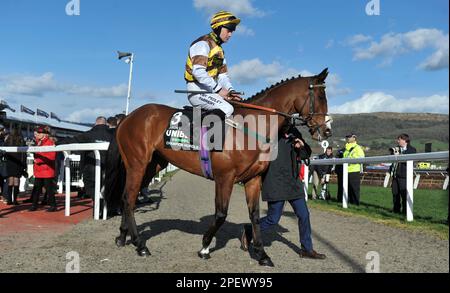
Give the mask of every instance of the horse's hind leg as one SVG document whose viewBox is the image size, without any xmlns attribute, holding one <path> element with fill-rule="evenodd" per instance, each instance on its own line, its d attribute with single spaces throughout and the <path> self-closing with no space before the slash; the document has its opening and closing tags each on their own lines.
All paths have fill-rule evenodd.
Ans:
<svg viewBox="0 0 450 293">
<path fill-rule="evenodd" d="M 126 237 L 128 233 L 128 223 L 125 212 L 122 213 L 122 214 L 120 230 L 120 235 L 115 239 L 117 247 L 122 247 L 126 245 Z M 125 195 L 123 195 L 124 200 L 125 202 Z M 125 205 L 126 204 L 122 205 L 125 206 Z"/>
<path fill-rule="evenodd" d="M 263 246 L 260 227 L 259 199 L 260 195 L 261 185 L 261 176 L 257 176 L 245 183 L 245 188 L 246 196 L 250 219 L 252 224 L 253 230 L 253 246 L 260 265 L 273 267 L 274 265 L 270 258 L 266 253 Z"/>
<path fill-rule="evenodd" d="M 204 233 L 202 244 L 202 249 L 198 253 L 198 257 L 205 259 L 210 259 L 210 254 L 209 247 L 211 243 L 213 238 L 218 230 L 226 220 L 230 198 L 232 192 L 233 184 L 233 179 L 231 176 L 228 178 L 217 178 L 215 185 L 215 217 L 214 221 L 205 234 Z"/>
<path fill-rule="evenodd" d="M 146 166 L 142 163 L 138 164 L 137 161 L 133 166 L 133 168 L 129 168 L 127 171 L 126 187 L 125 192 L 126 192 L 125 197 L 124 215 L 123 215 L 128 223 L 128 231 L 131 237 L 132 243 L 136 246 L 136 250 L 139 256 L 147 256 L 151 254 L 146 246 L 146 241 L 139 235 L 134 215 L 134 210 L 137 196 L 141 186 L 142 181 L 146 168 Z"/>
</svg>

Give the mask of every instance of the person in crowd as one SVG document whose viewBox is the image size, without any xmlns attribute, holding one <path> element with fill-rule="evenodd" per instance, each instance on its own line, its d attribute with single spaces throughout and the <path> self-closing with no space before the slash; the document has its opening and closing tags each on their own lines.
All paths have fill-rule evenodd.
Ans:
<svg viewBox="0 0 450 293">
<path fill-rule="evenodd" d="M 405 162 L 401 163 L 395 163 L 391 165 L 392 183 L 393 205 L 393 213 L 399 213 L 406 214 L 406 198 L 407 194 L 406 183 L 406 163 Z M 417 152 L 415 148 L 410 144 L 410 138 L 408 134 L 401 134 L 397 137 L 397 141 L 398 147 L 393 148 L 393 152 L 400 155 L 403 154 L 412 154 Z"/>
<path fill-rule="evenodd" d="M 328 182 L 326 178 L 326 175 L 331 175 L 332 169 L 333 169 L 333 165 L 316 165 L 313 169 L 313 179 L 312 198 L 315 199 L 318 197 L 319 184 L 321 188 L 324 192 L 327 190 L 324 190 L 325 186 Z M 327 147 L 324 153 L 320 155 L 319 155 L 318 159 L 329 159 L 333 158 L 333 149 L 330 145 L 329 147 Z M 328 195 L 326 195 L 324 199 L 329 199 Z"/>
<path fill-rule="evenodd" d="M 15 153 L 6 153 L 7 162 L 6 160 L 6 166 L 8 177 L 8 190 L 7 205 L 18 205 L 17 197 L 18 199 L 20 178 L 23 176 L 28 177 L 26 170 L 26 153 L 20 152 Z M 13 128 L 12 133 L 6 137 L 5 146 L 25 146 L 25 142 L 18 128 Z"/>
<path fill-rule="evenodd" d="M 59 144 L 82 143 L 111 142 L 112 138 L 112 134 L 107 124 L 106 117 L 100 116 L 96 118 L 94 127 L 88 131 L 77 135 L 71 138 L 67 138 L 60 141 Z M 95 198 L 95 168 L 96 162 L 94 152 L 83 152 L 82 158 L 83 164 L 82 170 L 85 196 L 89 196 L 93 201 Z M 104 169 L 106 158 L 106 151 L 100 151 L 101 161 L 102 179 L 104 176 Z"/>
<path fill-rule="evenodd" d="M 112 117 L 112 116 L 107 119 L 107 124 L 110 129 L 116 128 L 117 126 L 117 119 L 116 117 Z"/>
<path fill-rule="evenodd" d="M 280 132 L 278 144 L 278 155 L 274 161 L 271 161 L 267 171 L 263 176 L 262 191 L 262 200 L 268 202 L 268 211 L 266 216 L 260 219 L 260 226 L 261 232 L 265 231 L 279 223 L 285 203 L 288 202 L 292 207 L 298 219 L 298 225 L 301 247 L 300 257 L 304 258 L 321 259 L 326 259 L 325 255 L 316 252 L 313 248 L 311 233 L 310 215 L 306 203 L 303 182 L 299 180 L 299 161 L 308 159 L 311 154 L 311 149 L 308 144 L 304 141 L 300 133 L 295 127 L 287 125 Z M 240 240 L 242 249 L 247 251 L 249 245 L 252 240 L 252 226 L 246 223 L 242 232 Z"/>
<path fill-rule="evenodd" d="M 32 194 L 32 206 L 29 211 L 36 211 L 38 207 L 39 196 L 41 193 L 43 188 L 45 187 L 48 199 L 47 200 L 50 207 L 47 211 L 51 212 L 55 212 L 57 209 L 55 194 L 56 183 L 55 185 L 55 164 L 56 152 L 44 152 L 42 153 L 35 153 L 33 170 L 35 179 Z M 56 144 L 49 138 L 49 129 L 40 125 L 34 132 L 36 142 L 36 146 L 52 146 Z"/>
<path fill-rule="evenodd" d="M 2 202 L 7 203 L 8 191 L 8 183 L 7 178 L 8 178 L 6 161 L 7 162 L 6 152 L 0 151 L 0 185 L 1 191 L 0 195 Z M 5 127 L 1 124 L 0 125 L 0 146 L 5 146 L 5 141 L 8 134 L 8 133 Z"/>
<path fill-rule="evenodd" d="M 360 202 L 360 175 L 363 170 L 361 164 L 348 164 L 348 189 L 349 203 L 359 206 Z M 361 158 L 365 157 L 364 151 L 361 146 L 357 142 L 357 136 L 353 133 L 349 133 L 351 134 L 346 135 L 346 141 L 345 150 L 343 154 L 343 158 Z"/>
<path fill-rule="evenodd" d="M 199 38 L 192 43 L 189 49 L 188 57 L 186 63 L 184 76 L 187 86 L 187 91 L 204 91 L 209 92 L 204 94 L 188 94 L 188 99 L 192 106 L 196 107 L 200 107 L 205 110 L 211 110 L 218 109 L 223 112 L 225 117 L 231 116 L 234 110 L 233 106 L 228 101 L 233 100 L 240 101 L 241 99 L 238 94 L 234 91 L 228 74 L 228 70 L 224 52 L 221 45 L 229 41 L 238 24 L 241 20 L 229 12 L 224 11 L 220 11 L 213 16 L 210 23 L 212 32 Z"/>
<path fill-rule="evenodd" d="M 337 198 L 338 202 L 342 202 L 343 192 L 343 165 L 341 164 L 336 164 L 335 169 L 335 171 L 334 169 L 337 179 Z M 341 148 L 337 150 L 336 153 L 335 157 L 338 158 L 343 158 L 343 155 L 345 151 L 345 148 Z"/>
<path fill-rule="evenodd" d="M 116 120 L 116 125 L 117 125 L 116 127 L 125 119 L 126 115 L 121 113 L 120 114 L 116 114 L 115 116 Z"/>
</svg>

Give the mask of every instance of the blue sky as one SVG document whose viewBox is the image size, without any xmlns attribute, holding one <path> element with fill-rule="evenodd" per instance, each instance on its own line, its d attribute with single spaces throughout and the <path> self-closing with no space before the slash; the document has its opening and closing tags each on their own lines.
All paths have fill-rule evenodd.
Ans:
<svg viewBox="0 0 450 293">
<path fill-rule="evenodd" d="M 188 102 L 185 96 L 174 94 L 173 89 L 184 89 L 183 71 L 189 45 L 193 40 L 209 31 L 209 18 L 216 11 L 222 9 L 230 10 L 242 19 L 242 25 L 224 47 L 234 87 L 250 95 L 283 78 L 301 73 L 305 75 L 318 73 L 327 66 L 332 74 L 327 78 L 330 113 L 354 113 L 380 111 L 448 113 L 449 89 L 448 1 L 442 0 L 380 0 L 380 16 L 366 15 L 366 6 L 370 0 L 321 0 L 313 1 L 291 0 L 176 0 L 158 1 L 80 0 L 80 16 L 66 15 L 66 6 L 71 0 L 1 0 L 0 5 L 0 98 L 17 108 L 22 104 L 30 108 L 39 108 L 57 113 L 60 117 L 77 121 L 90 122 L 98 115 L 110 115 L 124 111 L 125 106 L 129 66 L 117 59 L 116 50 L 128 51 L 136 53 L 133 79 L 131 110 L 147 103 L 162 103 L 180 107 Z"/>
</svg>

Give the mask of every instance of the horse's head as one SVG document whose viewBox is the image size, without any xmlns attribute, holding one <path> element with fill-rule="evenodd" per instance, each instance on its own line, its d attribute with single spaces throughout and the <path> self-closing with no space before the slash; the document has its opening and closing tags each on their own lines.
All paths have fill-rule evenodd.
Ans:
<svg viewBox="0 0 450 293">
<path fill-rule="evenodd" d="M 301 96 L 304 98 L 296 98 L 294 105 L 296 112 L 300 114 L 301 118 L 308 127 L 312 137 L 316 140 L 320 140 L 325 139 L 331 136 L 331 118 L 328 114 L 328 109 L 325 88 L 325 80 L 328 75 L 328 68 L 326 68 L 318 75 L 310 77 L 306 77 L 306 87 L 302 85 Z"/>
</svg>

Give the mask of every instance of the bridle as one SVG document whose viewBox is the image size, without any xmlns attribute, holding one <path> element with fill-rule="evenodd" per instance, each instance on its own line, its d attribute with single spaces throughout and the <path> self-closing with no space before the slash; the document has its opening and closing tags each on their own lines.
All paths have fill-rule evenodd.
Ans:
<svg viewBox="0 0 450 293">
<path fill-rule="evenodd" d="M 315 108 L 316 98 L 314 91 L 314 89 L 319 88 L 326 88 L 326 85 L 324 83 L 320 84 L 314 84 L 313 80 L 311 77 L 309 80 L 309 92 L 308 99 L 306 99 L 299 111 L 299 114 L 294 114 L 292 115 L 290 123 L 294 125 L 299 125 L 306 126 L 312 130 L 312 133 L 318 132 L 319 140 L 321 139 L 320 129 L 322 126 L 330 124 L 332 120 L 331 118 L 327 120 L 326 118 L 329 117 L 327 113 L 323 113 L 315 112 Z M 314 127 L 311 123 L 315 115 L 321 115 L 325 116 L 325 122 Z M 309 100 L 309 114 L 305 117 L 301 116 L 301 113 Z M 297 120 L 300 122 L 298 124 Z"/>
<path fill-rule="evenodd" d="M 290 114 L 278 111 L 274 109 L 240 102 L 232 101 L 230 102 L 233 104 L 248 108 L 256 109 L 276 114 L 285 117 L 291 125 L 297 126 L 298 125 L 303 126 L 307 126 L 313 133 L 318 132 L 318 137 L 320 141 L 321 138 L 320 129 L 322 126 L 330 124 L 332 120 L 330 119 L 327 120 L 326 118 L 329 117 L 327 113 L 316 113 L 315 111 L 316 97 L 313 89 L 320 88 L 326 88 L 326 85 L 324 83 L 320 84 L 314 84 L 313 78 L 309 78 L 309 91 L 308 98 L 304 102 L 298 113 L 294 114 Z M 315 126 L 311 124 L 315 115 L 321 115 L 325 116 L 325 121 L 325 122 L 319 125 Z M 305 117 L 301 116 L 301 113 L 309 100 L 309 114 Z"/>
</svg>

